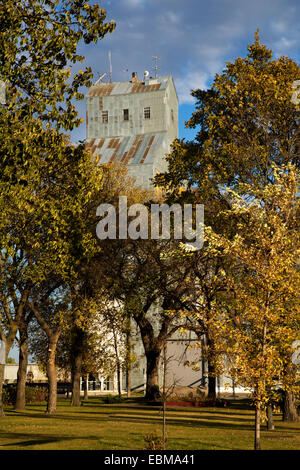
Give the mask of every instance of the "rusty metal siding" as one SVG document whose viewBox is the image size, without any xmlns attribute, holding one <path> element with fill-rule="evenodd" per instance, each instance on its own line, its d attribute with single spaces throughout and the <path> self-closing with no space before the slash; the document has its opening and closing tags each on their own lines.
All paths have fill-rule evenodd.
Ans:
<svg viewBox="0 0 300 470">
<path fill-rule="evenodd" d="M 120 161 L 128 166 L 129 174 L 137 179 L 138 184 L 149 187 L 151 179 L 158 170 L 165 171 L 166 167 L 165 154 L 169 152 L 171 143 L 178 135 L 178 100 L 172 77 L 168 76 L 144 82 L 126 82 L 102 83 L 91 88 L 87 96 L 87 131 L 86 148 L 90 150 L 100 164 Z M 150 107 L 151 119 L 145 119 L 143 111 L 145 107 Z M 123 120 L 123 109 L 129 109 L 129 120 Z M 108 114 L 108 123 L 102 123 L 102 115 L 105 110 Z"/>
<path fill-rule="evenodd" d="M 161 77 L 161 82 L 153 84 L 147 84 L 143 82 L 134 83 L 128 82 L 102 83 L 97 85 L 92 86 L 88 92 L 87 96 L 88 98 L 98 96 L 96 97 L 101 97 L 115 95 L 124 95 L 132 93 L 145 93 L 155 91 L 166 88 L 166 84 L 168 77 Z"/>
</svg>

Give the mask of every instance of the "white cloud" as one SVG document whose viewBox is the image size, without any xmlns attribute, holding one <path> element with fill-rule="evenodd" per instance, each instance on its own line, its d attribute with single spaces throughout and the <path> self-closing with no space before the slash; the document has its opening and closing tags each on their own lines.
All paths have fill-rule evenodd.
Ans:
<svg viewBox="0 0 300 470">
<path fill-rule="evenodd" d="M 175 84 L 179 100 L 179 104 L 188 103 L 193 103 L 194 99 L 191 95 L 191 89 L 206 89 L 208 86 L 208 79 L 209 77 L 207 73 L 196 71 L 192 71 L 187 73 L 184 77 L 175 79 Z"/>
<path fill-rule="evenodd" d="M 87 57 L 86 64 L 91 66 L 97 78 L 97 73 L 108 72 L 108 51 L 112 50 L 113 80 L 117 81 L 130 79 L 131 72 L 136 71 L 141 78 L 145 69 L 152 75 L 154 65 L 153 56 L 158 56 L 159 75 L 173 74 L 181 104 L 194 102 L 189 90 L 199 88 L 206 89 L 216 74 L 226 67 L 226 61 L 232 61 L 238 57 L 246 57 L 248 43 L 253 43 L 255 31 L 259 26 L 261 42 L 274 51 L 275 55 L 286 55 L 299 60 L 299 43 L 300 7 L 299 0 L 252 0 L 248 2 L 237 0 L 184 0 L 101 0 L 101 6 L 107 10 L 107 21 L 113 18 L 116 22 L 116 29 L 96 45 L 92 44 L 82 48 L 83 54 Z M 130 73 L 124 74 L 123 69 L 128 69 Z"/>
<path fill-rule="evenodd" d="M 144 1 L 145 0 L 125 0 L 125 5 L 130 7 L 133 8 L 138 7 L 143 5 Z"/>
</svg>

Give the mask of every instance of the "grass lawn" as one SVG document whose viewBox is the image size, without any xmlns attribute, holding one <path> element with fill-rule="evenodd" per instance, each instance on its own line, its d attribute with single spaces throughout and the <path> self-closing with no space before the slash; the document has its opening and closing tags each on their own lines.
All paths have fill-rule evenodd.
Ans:
<svg viewBox="0 0 300 470">
<path fill-rule="evenodd" d="M 101 398 L 91 398 L 80 408 L 71 407 L 67 399 L 61 398 L 58 402 L 57 414 L 53 416 L 45 415 L 45 404 L 28 405 L 25 412 L 16 412 L 10 406 L 5 409 L 6 416 L 0 419 L 0 450 L 129 450 L 138 450 L 144 448 L 144 435 L 155 432 L 160 435 L 162 431 L 162 415 L 160 407 L 150 407 L 138 401 L 126 400 L 120 403 L 105 404 Z M 252 450 L 254 437 L 254 410 L 235 402 L 230 408 L 168 408 L 167 413 L 167 450 Z M 262 429 L 262 450 L 300 450 L 300 423 L 283 423 L 280 415 L 275 415 L 275 431 L 267 431 L 263 424 Z"/>
</svg>

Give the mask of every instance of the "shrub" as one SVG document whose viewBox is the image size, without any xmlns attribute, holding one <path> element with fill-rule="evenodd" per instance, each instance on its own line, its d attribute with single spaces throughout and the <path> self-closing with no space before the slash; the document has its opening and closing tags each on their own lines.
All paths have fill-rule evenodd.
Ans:
<svg viewBox="0 0 300 470">
<path fill-rule="evenodd" d="M 39 403 L 47 401 L 48 393 L 48 389 L 43 387 L 33 387 L 25 386 L 25 400 L 26 404 Z M 6 405 L 13 405 L 16 400 L 16 385 L 10 385 L 3 388 L 3 403 Z"/>
<path fill-rule="evenodd" d="M 123 398 L 118 395 L 108 395 L 103 397 L 103 402 L 106 404 L 121 403 L 123 400 Z"/>
<path fill-rule="evenodd" d="M 164 448 L 163 442 L 163 438 L 162 438 L 155 433 L 149 433 L 144 436 L 145 446 L 144 450 L 163 450 Z"/>
</svg>

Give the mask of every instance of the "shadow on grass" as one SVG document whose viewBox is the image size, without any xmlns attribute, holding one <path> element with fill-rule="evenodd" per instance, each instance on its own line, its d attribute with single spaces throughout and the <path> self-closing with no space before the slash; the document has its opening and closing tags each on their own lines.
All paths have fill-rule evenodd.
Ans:
<svg viewBox="0 0 300 470">
<path fill-rule="evenodd" d="M 7 432 L 0 432 L 1 439 L 15 440 L 13 442 L 2 444 L 0 444 L 0 447 L 24 447 L 54 443 L 65 441 L 70 441 L 76 439 L 73 437 L 61 436 L 61 437 L 45 435 L 42 438 L 40 434 L 31 434 Z M 25 439 L 19 442 L 18 439 Z"/>
<path fill-rule="evenodd" d="M 253 424 L 249 423 L 249 424 L 239 422 L 237 423 L 224 423 L 208 421 L 204 418 L 196 418 L 191 421 L 189 418 L 178 419 L 171 417 L 167 417 L 167 423 L 168 425 L 184 427 L 191 428 L 203 428 L 203 427 L 219 429 L 230 429 L 234 431 L 239 430 L 253 430 Z M 145 423 L 145 417 L 129 416 L 124 416 L 117 414 L 115 415 L 110 415 L 110 420 L 112 421 L 136 423 Z M 155 418 L 153 417 L 147 417 L 147 423 L 151 423 L 156 424 L 162 419 L 160 415 Z"/>
</svg>

